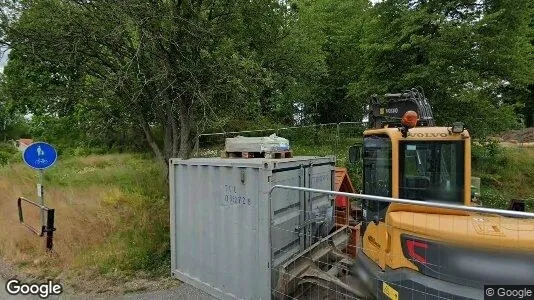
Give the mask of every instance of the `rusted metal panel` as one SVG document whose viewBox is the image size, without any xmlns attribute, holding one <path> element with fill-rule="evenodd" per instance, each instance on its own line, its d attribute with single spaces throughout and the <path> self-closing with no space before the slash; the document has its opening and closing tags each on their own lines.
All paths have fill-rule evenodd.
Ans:
<svg viewBox="0 0 534 300">
<path fill-rule="evenodd" d="M 333 197 L 322 194 L 311 197 L 300 191 L 278 190 L 269 195 L 272 186 L 279 184 L 332 189 L 335 158 L 297 157 L 286 159 L 227 159 L 211 158 L 183 160 L 172 159 L 170 163 L 171 227 L 171 260 L 173 276 L 195 286 L 220 299 L 271 299 L 271 282 L 277 278 L 271 271 L 307 248 L 305 231 L 320 227 L 323 223 L 311 218 L 333 212 L 324 205 L 332 202 Z M 332 214 L 322 219 L 333 219 Z"/>
</svg>

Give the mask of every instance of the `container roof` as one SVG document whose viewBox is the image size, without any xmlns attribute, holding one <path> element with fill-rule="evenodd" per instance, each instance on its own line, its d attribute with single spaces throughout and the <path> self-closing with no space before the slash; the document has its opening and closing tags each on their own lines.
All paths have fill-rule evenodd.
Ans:
<svg viewBox="0 0 534 300">
<path fill-rule="evenodd" d="M 298 163 L 305 161 L 313 161 L 313 164 L 335 162 L 335 157 L 333 156 L 322 157 L 314 156 L 298 156 L 291 158 L 274 159 L 268 158 L 215 158 L 193 158 L 185 160 L 176 158 L 171 159 L 170 161 L 172 165 L 200 165 L 223 166 L 231 166 L 254 167 L 262 167 L 266 164 L 270 165 Z"/>
</svg>

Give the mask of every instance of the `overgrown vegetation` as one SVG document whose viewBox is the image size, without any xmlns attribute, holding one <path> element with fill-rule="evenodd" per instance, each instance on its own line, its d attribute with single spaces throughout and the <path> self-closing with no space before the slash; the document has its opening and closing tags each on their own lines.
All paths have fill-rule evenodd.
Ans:
<svg viewBox="0 0 534 300">
<path fill-rule="evenodd" d="M 12 145 L 8 143 L 0 143 L 0 166 L 4 165 L 18 158 L 19 151 Z"/>
<path fill-rule="evenodd" d="M 35 236 L 19 224 L 15 201 L 21 195 L 35 200 L 35 191 L 36 173 L 20 162 L 0 167 L 0 237 L 4 242 L 0 244 L 0 256 L 14 263 L 24 272 L 39 277 L 56 277 L 69 282 L 81 283 L 96 280 L 98 275 L 107 274 L 118 280 L 139 273 L 151 276 L 167 275 L 170 262 L 167 188 L 162 179 L 163 170 L 152 158 L 145 156 L 125 154 L 62 158 L 55 167 L 45 173 L 46 204 L 56 209 L 55 253 L 51 256 L 45 254 L 43 240 Z M 38 212 L 30 206 L 24 206 L 25 219 L 31 224 L 38 227 Z M 79 289 L 95 292 L 82 284 Z"/>
<path fill-rule="evenodd" d="M 484 206 L 499 208 L 507 208 L 508 201 L 512 199 L 520 199 L 527 200 L 527 207 L 530 211 L 534 211 L 534 148 L 524 148 L 520 147 L 508 148 L 502 148 L 496 140 L 482 140 L 477 143 L 473 143 L 472 152 L 473 176 L 481 177 L 481 199 Z"/>
<path fill-rule="evenodd" d="M 19 224 L 14 203 L 19 195 L 34 196 L 35 172 L 18 162 L 0 168 L 0 228 L 9 229 L 0 231 L 0 238 L 5 242 L 0 245 L 0 255 L 14 262 L 24 271 L 37 276 L 53 276 L 78 283 L 92 280 L 101 275 L 116 278 L 124 278 L 141 272 L 150 276 L 167 275 L 170 256 L 167 187 L 161 179 L 164 170 L 148 156 L 125 154 L 62 158 L 56 166 L 45 173 L 47 203 L 57 210 L 56 254 L 47 258 L 41 241 Z M 505 208 L 509 199 L 527 199 L 532 212 L 534 199 L 534 148 L 501 148 L 495 141 L 481 141 L 473 145 L 473 175 L 482 178 L 482 201 L 486 207 Z M 334 151 L 331 146 L 317 147 L 305 144 L 293 147 L 296 155 L 336 154 L 338 166 L 347 166 L 357 189 L 361 187 L 361 166 L 347 164 L 347 149 L 355 141 L 348 141 Z M 26 219 L 30 222 L 38 219 L 36 212 L 25 206 Z"/>
</svg>

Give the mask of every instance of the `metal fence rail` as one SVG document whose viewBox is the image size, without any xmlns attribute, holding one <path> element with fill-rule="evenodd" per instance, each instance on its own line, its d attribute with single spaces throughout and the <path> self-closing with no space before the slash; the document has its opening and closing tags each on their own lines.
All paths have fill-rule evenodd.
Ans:
<svg viewBox="0 0 534 300">
<path fill-rule="evenodd" d="M 194 157 L 207 157 L 220 155 L 212 149 L 222 150 L 224 147 L 225 139 L 238 136 L 266 136 L 274 134 L 288 139 L 292 148 L 298 148 L 309 146 L 316 146 L 315 155 L 329 155 L 340 152 L 344 141 L 357 140 L 361 139 L 365 127 L 365 123 L 359 122 L 340 122 L 338 123 L 329 123 L 310 125 L 296 126 L 251 130 L 209 133 L 199 134 L 196 138 L 194 153 Z"/>
<path fill-rule="evenodd" d="M 297 148 L 309 145 L 317 146 L 315 155 L 327 155 L 343 153 L 344 142 L 356 141 L 362 138 L 363 132 L 367 126 L 367 122 L 341 122 L 337 123 L 326 123 L 310 125 L 294 126 L 249 130 L 208 133 L 203 133 L 196 136 L 196 138 L 193 152 L 195 157 L 201 157 L 220 156 L 214 149 L 223 150 L 225 138 L 235 137 L 239 135 L 244 136 L 267 136 L 273 134 L 289 139 L 291 146 Z M 525 134 L 520 132 L 516 134 L 517 143 L 503 142 L 502 146 L 514 146 L 522 148 L 534 143 L 525 143 L 524 138 Z"/>
<path fill-rule="evenodd" d="M 355 199 L 359 199 L 383 202 L 395 203 L 440 208 L 450 209 L 487 214 L 493 214 L 512 217 L 534 218 L 534 213 L 527 212 L 506 210 L 471 206 L 460 205 L 429 201 L 421 201 L 386 197 L 362 194 L 356 194 L 350 193 L 315 189 L 311 188 L 300 187 L 280 185 L 276 185 L 272 187 L 271 192 L 276 189 L 284 189 L 326 194 L 343 196 Z"/>
</svg>

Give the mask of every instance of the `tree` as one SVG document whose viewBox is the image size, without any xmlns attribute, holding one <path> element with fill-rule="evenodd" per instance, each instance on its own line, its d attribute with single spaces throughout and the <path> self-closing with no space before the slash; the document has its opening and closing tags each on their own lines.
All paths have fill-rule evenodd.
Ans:
<svg viewBox="0 0 534 300">
<path fill-rule="evenodd" d="M 375 93 L 384 93 L 419 86 L 423 88 L 433 107 L 437 123 L 450 124 L 455 121 L 464 121 L 475 134 L 483 135 L 517 126 L 517 118 L 514 110 L 526 100 L 527 95 L 525 87 L 529 77 L 533 79 L 532 62 L 527 59 L 532 50 L 525 37 L 527 23 L 526 10 L 527 1 L 508 2 L 504 1 L 453 1 L 389 0 L 376 5 L 370 12 L 372 16 L 366 25 L 368 34 L 364 43 L 365 51 L 365 69 L 361 78 L 351 83 L 351 93 L 354 97 L 364 99 Z"/>
<path fill-rule="evenodd" d="M 363 66 L 361 42 L 364 36 L 363 26 L 366 21 L 367 15 L 366 10 L 371 7 L 367 0 L 350 1 L 328 0 L 302 0 L 295 2 L 295 10 L 298 17 L 292 33 L 292 38 L 303 49 L 299 51 L 306 60 L 301 59 L 302 63 L 309 66 L 305 69 L 315 71 L 308 74 L 305 82 L 308 87 L 308 91 L 301 101 L 304 105 L 306 115 L 311 116 L 314 123 L 326 123 L 344 121 L 361 121 L 363 113 L 363 105 L 348 94 L 348 85 L 359 78 Z"/>
<path fill-rule="evenodd" d="M 7 142 L 11 140 L 15 140 L 21 138 L 27 137 L 29 130 L 28 125 L 26 121 L 22 115 L 13 107 L 9 101 L 4 92 L 2 83 L 4 78 L 0 74 L 0 142 Z"/>
<path fill-rule="evenodd" d="M 21 106 L 33 112 L 61 117 L 84 111 L 88 112 L 97 109 L 106 114 L 116 116 L 126 124 L 138 124 L 155 155 L 165 164 L 170 157 L 189 157 L 196 134 L 214 119 L 240 114 L 256 116 L 261 106 L 261 96 L 281 73 L 265 63 L 273 47 L 281 37 L 284 27 L 286 8 L 277 1 L 264 0 L 256 1 L 104 1 L 82 2 L 78 1 L 47 0 L 20 2 L 20 17 L 6 26 L 7 40 L 12 50 L 10 62 L 6 68 L 7 85 L 11 98 Z M 162 145 L 157 142 L 154 131 L 160 127 L 163 135 Z"/>
</svg>

